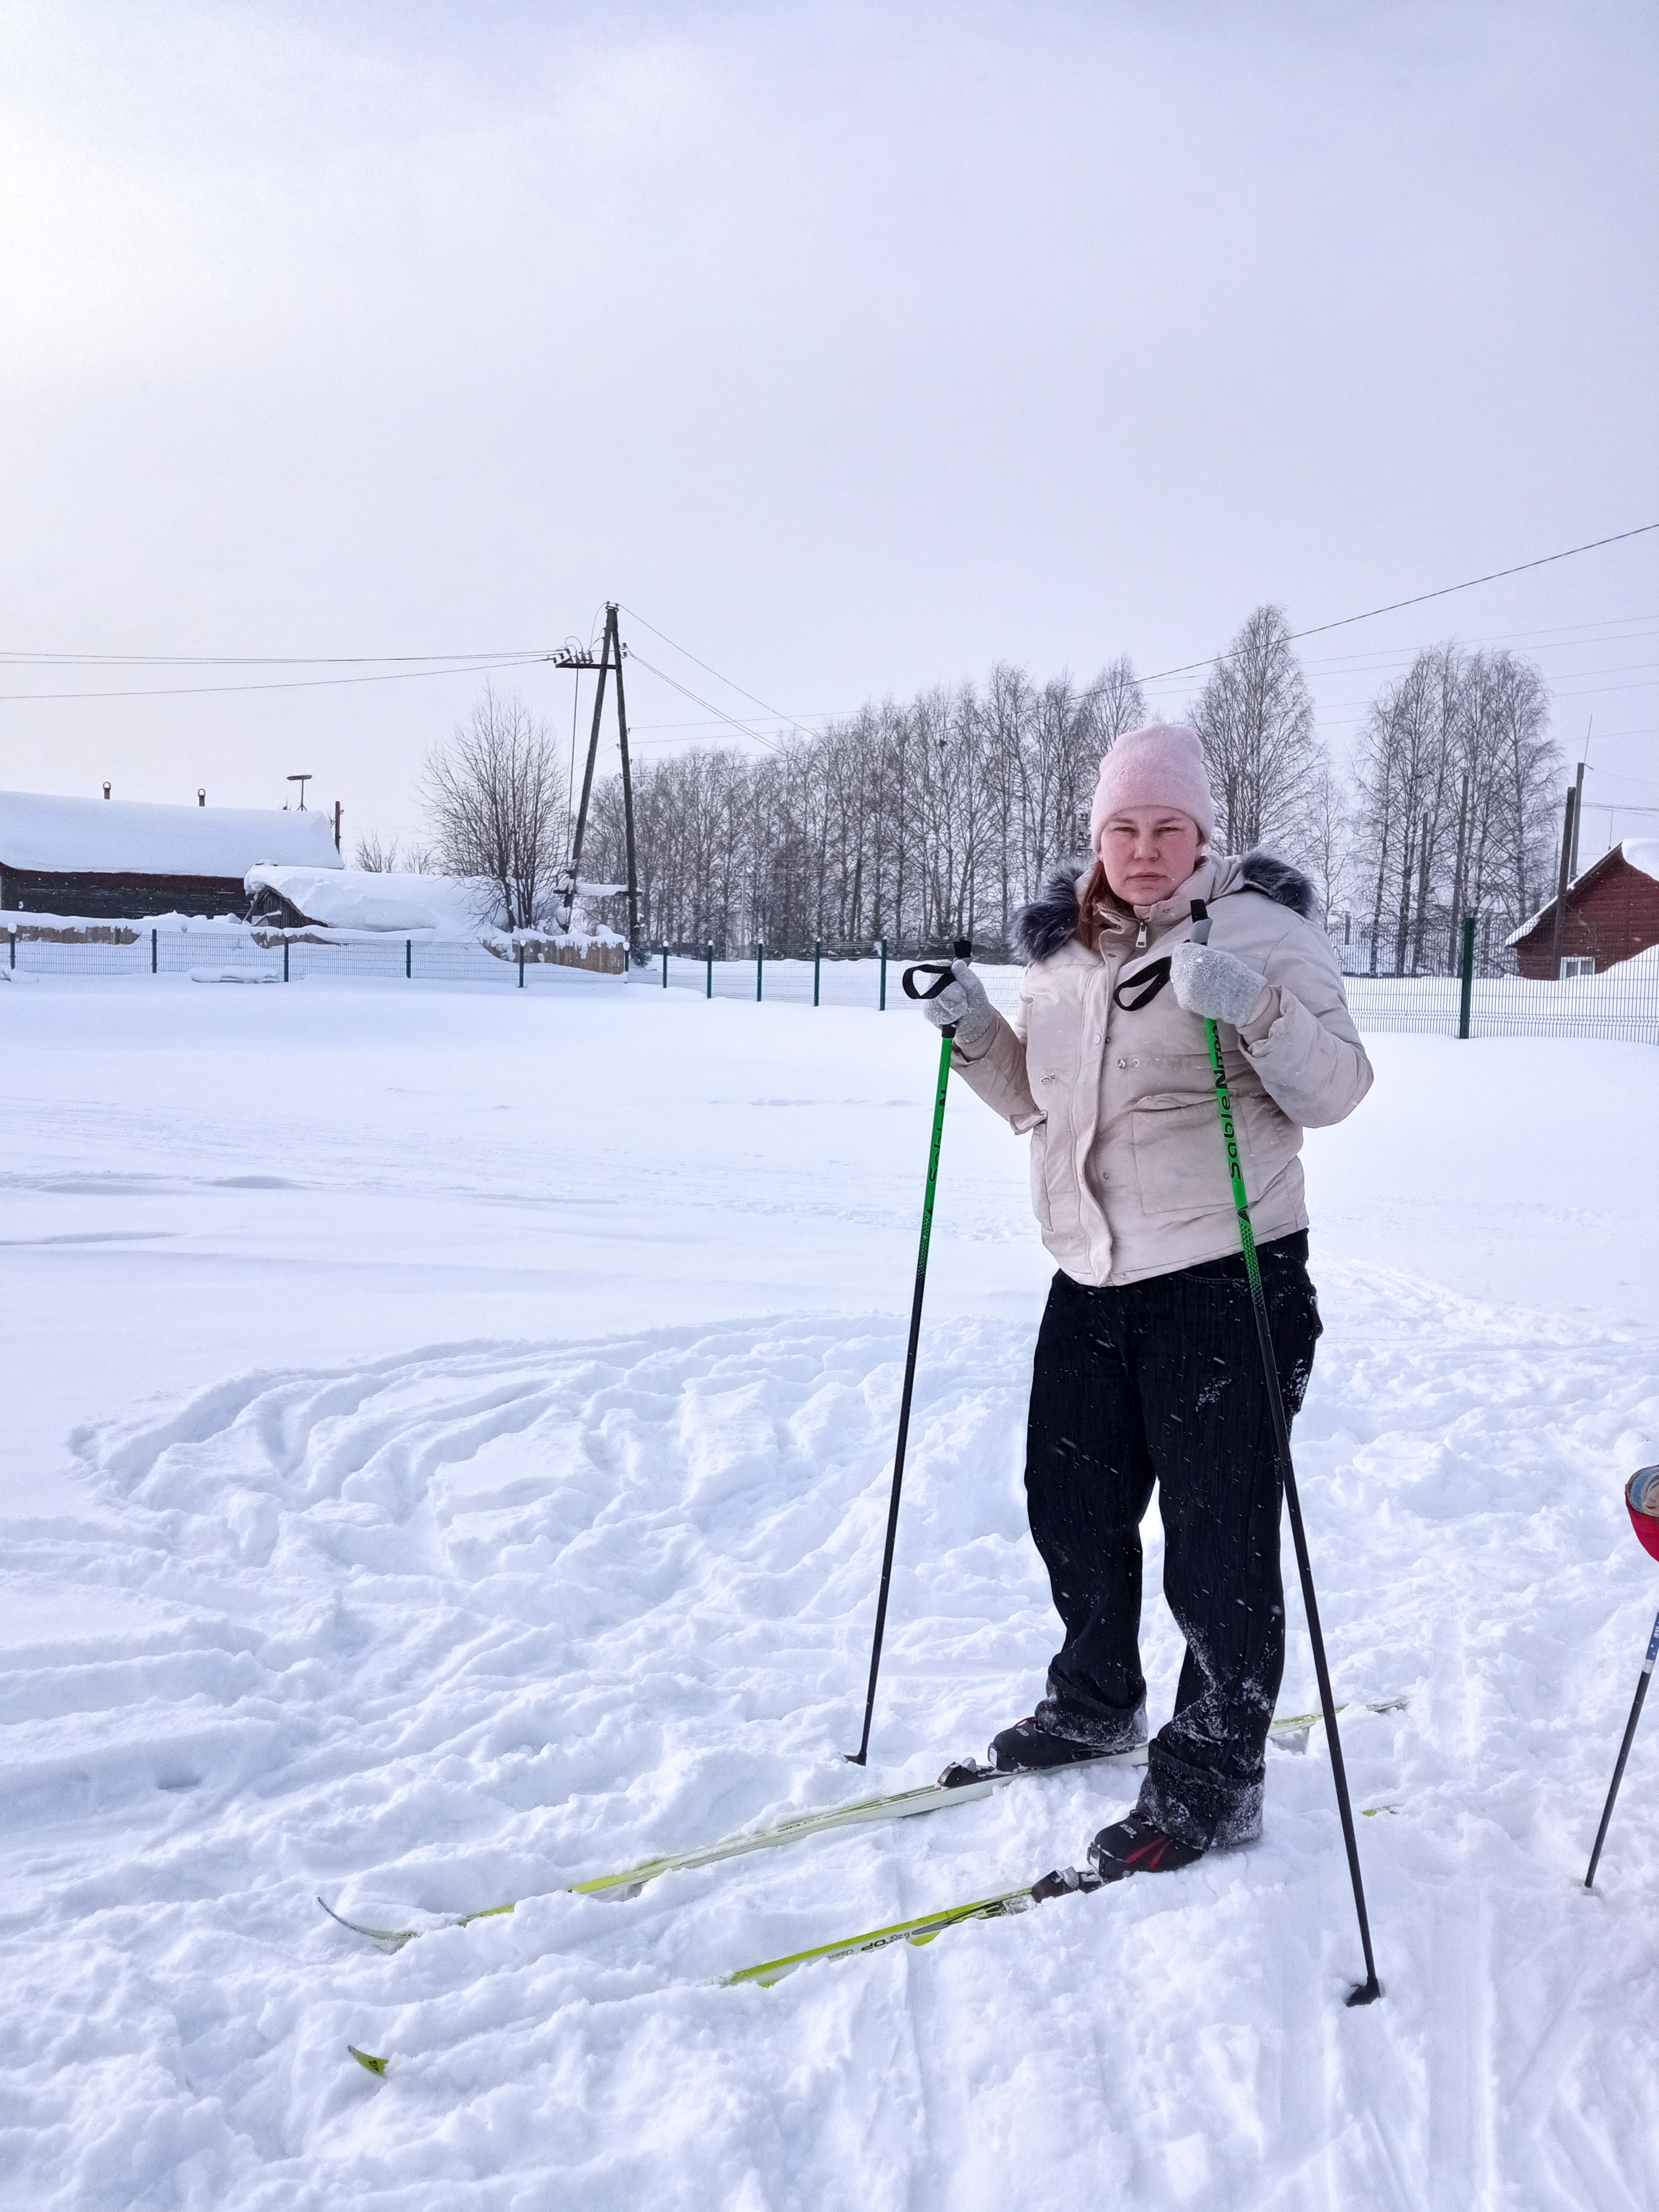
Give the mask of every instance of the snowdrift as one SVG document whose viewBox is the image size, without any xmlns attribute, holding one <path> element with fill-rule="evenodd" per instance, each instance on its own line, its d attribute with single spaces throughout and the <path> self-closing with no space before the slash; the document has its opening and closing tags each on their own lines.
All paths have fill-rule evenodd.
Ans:
<svg viewBox="0 0 1659 2212">
<path fill-rule="evenodd" d="M 588 956 L 596 951 L 622 953 L 627 939 L 608 927 L 584 927 L 580 908 L 568 933 L 542 927 L 508 932 L 500 927 L 502 908 L 494 886 L 488 879 L 355 869 L 326 872 L 265 865 L 247 872 L 251 921 L 279 930 L 301 929 L 326 943 L 390 935 L 433 941 L 479 944 L 505 957 L 562 961 L 582 955 L 582 964 L 596 964 Z"/>
<path fill-rule="evenodd" d="M 473 941 L 500 921 L 500 906 L 492 885 L 483 879 L 343 868 L 331 871 L 269 864 L 249 869 L 244 880 L 252 902 L 251 918 L 284 927 L 314 925 L 331 930 L 428 935 L 433 938 Z"/>
</svg>

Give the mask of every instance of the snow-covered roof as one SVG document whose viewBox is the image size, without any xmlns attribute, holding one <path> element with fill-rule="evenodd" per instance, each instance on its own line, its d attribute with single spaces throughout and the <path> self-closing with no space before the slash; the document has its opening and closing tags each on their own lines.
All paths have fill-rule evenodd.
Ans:
<svg viewBox="0 0 1659 2212">
<path fill-rule="evenodd" d="M 0 793 L 0 863 L 15 869 L 58 872 L 241 878 L 261 860 L 302 864 L 317 870 L 340 870 L 330 817 L 319 811 L 291 811 L 153 804 L 23 793 Z"/>
<path fill-rule="evenodd" d="M 1627 840 L 1622 842 L 1621 851 L 1626 862 L 1639 872 L 1655 879 L 1659 879 L 1659 839 Z"/>
<path fill-rule="evenodd" d="M 398 934 L 429 931 L 441 937 L 473 939 L 493 921 L 498 901 L 490 884 L 465 878 L 404 872 L 300 867 L 264 865 L 248 870 L 245 885 L 251 895 L 265 887 L 276 892 L 307 920 L 329 929 L 392 932 Z"/>
</svg>

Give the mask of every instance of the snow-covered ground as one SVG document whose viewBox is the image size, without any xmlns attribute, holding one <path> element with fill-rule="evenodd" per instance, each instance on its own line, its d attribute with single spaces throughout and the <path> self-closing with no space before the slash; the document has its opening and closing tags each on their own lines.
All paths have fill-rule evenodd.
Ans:
<svg viewBox="0 0 1659 2212">
<path fill-rule="evenodd" d="M 523 992 L 345 984 L 218 992 L 162 975 L 0 993 L 7 1413 L 0 1429 L 0 2203 L 39 2208 L 902 2207 L 1647 2207 L 1659 2200 L 1659 2105 L 1650 2026 L 1659 1998 L 1659 1721 L 1637 1743 L 1595 1896 L 1582 1873 L 1659 1589 L 1620 1504 L 1623 1477 L 1659 1453 L 1651 1048 L 1615 1043 L 1377 1038 L 1377 1089 L 1350 1124 L 1308 1143 L 1325 1337 L 1297 1445 L 1339 1696 L 1409 1702 L 1345 1729 L 1386 2000 L 1344 2009 L 1358 1959 L 1323 1745 L 1272 1754 L 1267 1836 L 1253 1852 L 743 1990 L 715 1985 L 728 1969 L 1012 1885 L 1079 1855 L 1132 1779 L 1031 1781 L 988 1802 L 660 1881 L 626 1903 L 570 1898 L 562 1884 L 868 1787 L 838 1756 L 857 1739 L 934 1066 L 933 1036 L 912 1010 L 740 1004 L 560 970 Z M 872 1775 L 915 1783 L 1030 1705 L 1054 1632 L 1018 1488 L 1024 1372 L 1048 1268 L 1024 1206 L 1024 1149 L 962 1091 L 951 1100 L 911 1462 Z M 316 1893 L 349 1911 L 436 1931 L 387 1956 L 325 1919 Z M 1159 1602 L 1146 1631 L 1154 1698 L 1168 1708 L 1179 1650 Z M 1316 1702 L 1305 1638 L 1294 1632 L 1285 1707 Z M 519 1899 L 516 1915 L 444 1931 L 441 1917 Z M 379 2081 L 346 2057 L 348 2040 L 391 2058 Z"/>
</svg>

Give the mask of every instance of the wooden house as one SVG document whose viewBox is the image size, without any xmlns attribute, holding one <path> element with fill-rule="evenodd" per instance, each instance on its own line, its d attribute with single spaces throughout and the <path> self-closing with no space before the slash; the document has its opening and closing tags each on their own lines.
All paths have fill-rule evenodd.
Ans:
<svg viewBox="0 0 1659 2212">
<path fill-rule="evenodd" d="M 122 920 L 173 912 L 196 915 L 245 915 L 249 903 L 246 876 L 258 863 L 285 863 L 318 869 L 340 869 L 331 821 L 324 812 L 172 805 L 25 793 L 0 793 L 0 906 L 6 910 Z"/>
<path fill-rule="evenodd" d="M 1538 981 L 1599 973 L 1659 943 L 1659 839 L 1626 840 L 1587 869 L 1566 890 L 1559 954 L 1556 946 L 1557 900 L 1553 900 L 1509 938 L 1523 978 Z"/>
</svg>

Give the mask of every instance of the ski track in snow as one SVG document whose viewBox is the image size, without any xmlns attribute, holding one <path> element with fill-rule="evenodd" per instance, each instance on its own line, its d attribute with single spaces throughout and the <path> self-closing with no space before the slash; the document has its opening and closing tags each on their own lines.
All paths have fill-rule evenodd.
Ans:
<svg viewBox="0 0 1659 2212">
<path fill-rule="evenodd" d="M 107 1599 L 103 1633 L 58 1643 L 15 1626 L 0 1701 L 5 1729 L 2 2193 L 7 2206 L 419 2207 L 1066 2208 L 1088 2206 L 1642 2208 L 1659 2202 L 1659 2108 L 1648 2032 L 1659 1990 L 1651 1804 L 1659 1740 L 1638 1738 L 1596 1896 L 1581 1880 L 1656 1594 L 1616 1505 L 1620 1478 L 1659 1431 L 1652 1344 L 1644 1335 L 1476 1302 L 1396 1270 L 1322 1267 L 1326 1334 L 1295 1443 L 1355 1799 L 1385 2002 L 1344 2010 L 1359 1956 L 1325 1751 L 1271 1752 L 1267 1835 L 1251 1852 L 797 1975 L 769 1991 L 712 1985 L 728 1969 L 1004 1887 L 1071 1860 L 1133 1793 L 1124 1778 L 1033 1780 L 977 1805 L 662 1879 L 626 1902 L 572 1899 L 561 1885 L 790 1813 L 923 1779 L 1031 1705 L 1054 1628 L 1018 1483 L 1031 1334 L 995 1319 L 943 1320 L 926 1331 L 870 1786 L 838 1754 L 857 1739 L 903 1346 L 890 1316 L 660 1329 L 590 1344 L 464 1343 L 337 1369 L 253 1372 L 76 1432 L 86 1507 L 5 1526 L 0 1583 L 19 1607 L 70 1585 Z M 1156 1721 L 1167 1712 L 1180 1647 L 1160 1601 L 1153 1512 L 1145 1640 Z M 433 1932 L 388 1955 L 326 1921 L 315 1893 L 344 1912 Z M 1317 1703 L 1295 1592 L 1285 1711 Z M 443 1917 L 513 1899 L 517 1914 L 457 1930 Z M 391 2058 L 384 2082 L 348 2060 L 348 2040 Z M 1351 1710 L 1399 1692 L 1405 1711 Z"/>
</svg>

